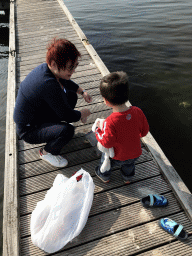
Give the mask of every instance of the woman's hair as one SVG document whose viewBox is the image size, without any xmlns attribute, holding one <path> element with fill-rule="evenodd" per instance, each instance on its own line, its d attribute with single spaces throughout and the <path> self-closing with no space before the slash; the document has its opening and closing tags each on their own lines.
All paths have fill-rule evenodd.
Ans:
<svg viewBox="0 0 192 256">
<path fill-rule="evenodd" d="M 58 39 L 54 38 L 48 45 L 47 48 L 46 61 L 48 65 L 51 65 L 51 62 L 54 61 L 57 65 L 58 70 L 67 68 L 66 67 L 66 63 L 69 61 L 71 61 L 73 65 L 78 58 L 79 57 L 81 57 L 81 55 L 79 51 L 77 49 L 74 44 L 69 41 L 65 39 Z"/>
<path fill-rule="evenodd" d="M 122 71 L 118 71 L 116 72 L 110 73 L 110 74 L 102 78 L 100 85 L 100 90 L 101 94 L 107 101 L 113 105 L 119 105 L 123 104 L 128 101 L 129 97 L 129 86 L 128 77 L 126 73 Z"/>
</svg>

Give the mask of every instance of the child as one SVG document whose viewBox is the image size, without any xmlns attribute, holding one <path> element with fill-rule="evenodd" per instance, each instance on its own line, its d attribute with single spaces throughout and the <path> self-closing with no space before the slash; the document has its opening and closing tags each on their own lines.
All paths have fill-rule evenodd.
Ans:
<svg viewBox="0 0 192 256">
<path fill-rule="evenodd" d="M 101 80 L 100 87 L 100 92 L 104 100 L 105 104 L 113 109 L 113 113 L 104 121 L 102 129 L 98 128 L 96 130 L 96 138 L 105 148 L 109 148 L 113 147 L 115 155 L 113 158 L 110 158 L 111 168 L 115 166 L 121 167 L 120 172 L 124 182 L 128 184 L 130 180 L 135 174 L 135 162 L 138 157 L 142 154 L 140 138 L 146 136 L 149 130 L 149 126 L 146 118 L 142 110 L 137 107 L 133 106 L 128 107 L 125 103 L 129 100 L 129 86 L 128 77 L 125 72 L 119 71 L 121 72 L 114 72 L 106 76 Z M 104 152 L 101 158 L 100 166 L 97 166 L 95 170 L 97 176 L 105 183 L 109 182 L 111 174 L 111 169 L 103 173 L 100 172 L 100 167 L 104 160 Z"/>
</svg>

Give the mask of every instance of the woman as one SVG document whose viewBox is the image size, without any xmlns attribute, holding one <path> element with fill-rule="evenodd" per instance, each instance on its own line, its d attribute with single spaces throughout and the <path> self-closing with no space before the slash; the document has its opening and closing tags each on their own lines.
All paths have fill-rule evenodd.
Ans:
<svg viewBox="0 0 192 256">
<path fill-rule="evenodd" d="M 26 78 L 21 82 L 16 101 L 14 112 L 14 120 L 16 124 L 16 131 L 20 138 L 29 143 L 32 144 L 46 143 L 45 147 L 40 149 L 40 157 L 52 165 L 58 167 L 64 167 L 68 164 L 67 160 L 59 155 L 61 150 L 72 138 L 74 134 L 74 127 L 69 123 L 81 120 L 84 124 L 86 122 L 87 118 L 91 113 L 87 108 L 80 111 L 74 109 L 77 102 L 77 94 L 81 94 L 86 102 L 90 103 L 92 100 L 91 96 L 84 90 L 70 79 L 78 64 L 78 59 L 81 55 L 73 43 L 65 39 L 54 39 L 52 43 L 48 47 L 46 57 L 46 63 L 41 64 L 28 74 Z"/>
</svg>

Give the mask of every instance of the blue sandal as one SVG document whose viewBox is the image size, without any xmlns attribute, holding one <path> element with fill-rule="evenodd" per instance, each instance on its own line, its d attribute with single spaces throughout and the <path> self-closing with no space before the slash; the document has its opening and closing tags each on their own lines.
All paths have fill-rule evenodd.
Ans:
<svg viewBox="0 0 192 256">
<path fill-rule="evenodd" d="M 183 226 L 178 224 L 174 221 L 168 218 L 162 218 L 161 220 L 160 218 L 159 224 L 161 228 L 178 239 L 182 241 L 186 240 L 188 238 L 188 234 L 187 233 L 183 228 Z"/>
<path fill-rule="evenodd" d="M 149 194 L 149 195 L 141 199 L 141 203 L 142 203 L 144 207 L 148 208 L 149 207 L 164 207 L 168 205 L 168 201 L 164 196 L 155 194 Z"/>
</svg>

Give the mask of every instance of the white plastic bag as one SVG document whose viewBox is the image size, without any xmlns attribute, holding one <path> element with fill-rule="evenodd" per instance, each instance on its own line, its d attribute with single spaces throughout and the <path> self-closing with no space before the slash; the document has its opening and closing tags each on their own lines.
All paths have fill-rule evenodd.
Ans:
<svg viewBox="0 0 192 256">
<path fill-rule="evenodd" d="M 43 201 L 38 202 L 36 208 L 32 213 L 31 220 L 31 237 L 33 244 L 37 246 L 48 253 L 52 253 L 57 251 L 64 247 L 67 243 L 80 234 L 85 225 L 86 224 L 93 200 L 94 188 L 95 187 L 92 179 L 89 173 L 82 169 L 80 169 L 77 173 L 70 178 L 68 178 L 61 174 L 57 175 L 54 181 L 53 186 L 47 193 Z"/>
</svg>

